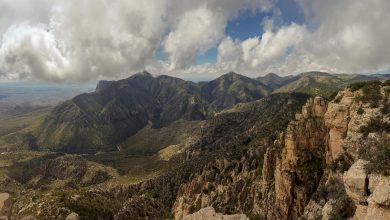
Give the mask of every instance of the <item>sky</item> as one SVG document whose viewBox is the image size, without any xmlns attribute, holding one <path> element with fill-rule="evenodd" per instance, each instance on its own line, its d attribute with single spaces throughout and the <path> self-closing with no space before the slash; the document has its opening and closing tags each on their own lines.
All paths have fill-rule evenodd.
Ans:
<svg viewBox="0 0 390 220">
<path fill-rule="evenodd" d="M 199 0 L 9 0 L 0 0 L 0 81 L 19 80 L 41 80 L 59 83 L 69 81 L 86 82 L 101 79 L 117 79 L 145 70 L 155 74 L 164 74 L 186 78 L 212 78 L 231 71 L 250 76 L 260 76 L 272 72 L 282 75 L 296 74 L 312 70 L 336 73 L 366 73 L 387 72 L 390 68 L 390 1 L 385 0 Z"/>
</svg>

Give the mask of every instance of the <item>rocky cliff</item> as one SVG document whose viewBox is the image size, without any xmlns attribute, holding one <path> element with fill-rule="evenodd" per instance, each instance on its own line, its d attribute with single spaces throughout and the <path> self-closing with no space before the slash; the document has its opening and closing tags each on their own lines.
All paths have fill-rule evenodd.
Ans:
<svg viewBox="0 0 390 220">
<path fill-rule="evenodd" d="M 340 92 L 331 102 L 319 97 L 310 97 L 300 94 L 277 94 L 255 102 L 237 105 L 203 121 L 198 131 L 190 137 L 191 141 L 178 153 L 169 158 L 169 162 L 172 166 L 161 174 L 135 183 L 113 182 L 120 176 L 111 169 L 104 169 L 97 164 L 86 161 L 84 157 L 65 155 L 53 158 L 45 158 L 44 162 L 15 164 L 9 175 L 13 181 L 0 181 L 0 191 L 11 192 L 14 181 L 24 186 L 26 190 L 19 194 L 11 210 L 19 216 L 33 216 L 41 219 L 64 219 L 70 215 L 94 219 L 165 219 L 169 218 L 180 219 L 365 219 L 390 219 L 390 105 L 389 101 L 390 83 L 372 82 L 351 85 L 348 89 Z M 62 190 L 45 193 L 28 190 L 39 186 Z M 68 180 L 72 182 L 78 180 L 79 185 L 69 186 Z"/>
<path fill-rule="evenodd" d="M 389 115 L 386 109 L 388 105 L 388 86 L 384 85 L 380 87 L 369 84 L 364 84 L 358 89 L 351 88 L 340 92 L 334 100 L 328 103 L 320 97 L 313 98 L 302 108 L 302 112 L 296 115 L 296 119 L 292 121 L 284 133 L 276 143 L 276 150 L 270 148 L 265 157 L 263 177 L 263 192 L 275 198 L 275 208 L 264 212 L 266 218 L 287 219 L 343 219 L 347 218 L 362 219 L 388 219 L 390 210 L 385 201 L 390 200 L 388 178 L 381 174 L 381 169 L 386 168 L 388 163 L 388 151 L 384 153 L 387 157 L 382 158 L 383 167 L 375 166 L 377 170 L 371 169 L 371 173 L 367 171 L 368 164 L 380 163 L 380 161 L 363 161 L 359 159 L 366 156 L 363 152 L 369 151 L 374 155 L 381 154 L 380 149 L 385 145 L 388 150 Z M 379 94 L 372 98 L 368 98 L 373 94 Z M 378 141 L 381 147 L 375 148 Z M 270 156 L 273 152 L 277 156 Z"/>
<path fill-rule="evenodd" d="M 273 219 L 389 219 L 390 188 L 387 169 L 390 163 L 389 142 L 390 121 L 388 108 L 389 84 L 374 82 L 354 85 L 342 91 L 330 102 L 320 97 L 313 97 L 306 103 L 284 131 L 272 143 L 258 142 L 256 147 L 251 148 L 238 160 L 220 159 L 209 163 L 200 174 L 195 176 L 190 182 L 181 186 L 172 211 L 176 218 L 180 219 L 201 208 L 212 206 L 219 212 L 230 214 L 239 213 L 246 213 L 250 218 Z"/>
</svg>

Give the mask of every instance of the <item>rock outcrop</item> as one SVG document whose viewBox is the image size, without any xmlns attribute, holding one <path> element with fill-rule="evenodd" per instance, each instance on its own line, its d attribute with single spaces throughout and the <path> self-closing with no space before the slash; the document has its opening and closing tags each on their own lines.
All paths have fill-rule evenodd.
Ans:
<svg viewBox="0 0 390 220">
<path fill-rule="evenodd" d="M 67 216 L 66 219 L 67 220 L 80 220 L 80 217 L 77 213 L 73 212 Z"/>
<path fill-rule="evenodd" d="M 381 175 L 375 174 L 368 174 L 366 170 L 364 165 L 366 165 L 370 162 L 359 160 L 353 164 L 353 165 L 344 175 L 344 185 L 347 190 L 348 195 L 352 198 L 357 207 L 356 211 L 352 219 L 360 220 L 381 219 L 390 219 L 390 177 L 385 177 Z"/>
<path fill-rule="evenodd" d="M 378 102 L 378 106 L 374 107 L 368 102 L 363 102 L 366 91 L 359 90 L 353 91 L 347 89 L 340 92 L 333 101 L 328 102 L 319 97 L 310 99 L 279 139 L 275 141 L 274 147 L 269 147 L 264 157 L 263 174 L 260 205 L 256 212 L 267 219 L 313 219 L 320 218 L 325 219 L 342 218 L 369 219 L 387 219 L 387 188 L 390 184 L 382 184 L 377 190 L 383 193 L 375 193 L 370 185 L 377 185 L 384 180 L 379 181 L 380 177 L 371 176 L 365 167 L 370 163 L 364 160 L 360 160 L 359 149 L 372 147 L 370 142 L 366 140 L 362 133 L 362 127 L 368 124 L 375 117 L 383 118 L 383 122 L 388 120 L 388 116 L 381 113 L 380 106 L 385 106 L 388 98 Z M 387 94 L 382 86 L 379 90 L 383 97 Z"/>
<path fill-rule="evenodd" d="M 348 171 L 344 173 L 343 179 L 347 194 L 355 201 L 360 204 L 361 203 L 365 202 L 369 193 L 368 186 L 368 177 L 366 169 L 365 171 L 365 167 L 368 163 L 369 162 L 363 160 L 359 160 L 355 163 L 354 163 Z"/>
<path fill-rule="evenodd" d="M 249 220 L 249 219 L 246 215 L 242 214 L 229 215 L 225 215 L 218 213 L 215 212 L 214 208 L 210 207 L 209 207 L 201 209 L 197 212 L 194 213 L 183 218 L 183 220 Z"/>
<path fill-rule="evenodd" d="M 328 141 L 328 131 L 325 125 L 323 118 L 327 108 L 327 104 L 324 99 L 317 97 L 309 100 L 307 104 L 303 107 L 301 114 L 297 114 L 296 119 L 290 123 L 284 135 L 282 143 L 283 143 L 280 155 L 276 160 L 275 175 L 275 187 L 276 205 L 277 209 L 276 213 L 276 217 L 282 219 L 297 219 L 303 212 L 305 207 L 309 201 L 312 194 L 316 189 L 322 177 L 324 167 L 325 151 Z"/>
<path fill-rule="evenodd" d="M 4 217 L 6 219 L 11 216 L 11 210 L 12 206 L 11 195 L 7 193 L 0 193 L 0 219 L 2 219 Z"/>
</svg>

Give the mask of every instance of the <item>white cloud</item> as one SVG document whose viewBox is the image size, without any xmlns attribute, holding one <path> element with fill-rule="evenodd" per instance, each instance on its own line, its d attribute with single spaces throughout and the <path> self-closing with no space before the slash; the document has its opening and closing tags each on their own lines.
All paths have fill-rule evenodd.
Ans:
<svg viewBox="0 0 390 220">
<path fill-rule="evenodd" d="M 384 0 L 374 0 L 370 1 L 362 0 L 346 0 L 342 1 L 332 0 L 326 2 L 319 0 L 310 1 L 306 0 L 299 0 L 300 3 L 307 15 L 307 20 L 315 21 L 312 25 L 316 27 L 298 49 L 291 57 L 291 59 L 299 59 L 304 56 L 312 62 L 322 66 L 322 69 L 343 72 L 375 71 L 379 69 L 390 67 L 390 44 L 387 42 L 390 37 L 390 15 L 388 11 L 390 8 L 390 1 Z"/>
<path fill-rule="evenodd" d="M 223 64 L 232 70 L 244 73 L 257 73 L 276 72 L 289 74 L 313 70 L 350 73 L 361 72 L 372 72 L 390 68 L 390 43 L 386 42 L 390 40 L 390 15 L 388 11 L 390 7 L 390 0 L 375 0 L 371 1 L 361 0 L 331 0 L 327 1 L 319 0 L 296 0 L 300 5 L 306 16 L 307 24 L 303 25 L 293 24 L 276 27 L 272 24 L 272 19 L 266 19 L 264 23 L 265 32 L 262 36 L 248 39 L 241 42 L 234 42 L 228 39 L 224 40 L 219 46 L 219 57 L 218 62 Z M 240 48 L 240 53 L 229 48 Z"/>
<path fill-rule="evenodd" d="M 66 0 L 1 0 L 0 5 L 0 79 L 36 78 L 54 81 L 75 80 L 87 80 L 103 77 L 115 78 L 144 69 L 152 72 L 183 76 L 187 74 L 208 75 L 217 75 L 230 71 L 235 71 L 245 74 L 259 75 L 269 72 L 276 72 L 289 74 L 312 70 L 319 70 L 337 72 L 367 72 L 390 68 L 390 26 L 390 0 L 328 0 L 296 0 L 306 15 L 306 24 L 283 24 L 281 12 L 274 7 L 276 0 L 158 0 L 120 0 L 116 1 L 100 0 L 82 0 L 78 1 Z M 249 11 L 272 11 L 273 16 L 263 20 L 263 35 L 243 40 L 231 39 L 225 32 L 227 22 L 240 14 Z M 213 64 L 194 65 L 197 54 L 206 52 L 217 45 L 218 53 L 217 62 Z M 160 49 L 167 54 L 168 61 L 159 61 L 154 59 L 155 52 Z"/>
<path fill-rule="evenodd" d="M 164 50 L 168 55 L 171 63 L 170 70 L 182 69 L 189 66 L 194 63 L 197 53 L 204 53 L 217 44 L 225 35 L 225 30 L 228 20 L 237 16 L 240 11 L 266 11 L 271 9 L 274 4 L 275 0 L 243 0 L 239 1 L 235 0 L 201 0 L 195 1 L 189 0 L 179 1 L 175 1 L 176 4 L 171 8 L 169 12 L 172 16 L 170 18 L 172 30 L 169 34 L 164 44 Z"/>
<path fill-rule="evenodd" d="M 302 42 L 307 32 L 305 26 L 301 26 L 294 24 L 281 28 L 275 32 L 271 30 L 266 30 L 261 37 L 250 38 L 242 42 L 234 41 L 229 37 L 222 41 L 218 48 L 218 61 L 219 65 L 224 65 L 228 68 L 232 68 L 236 71 L 246 73 L 255 73 L 259 71 L 271 71 L 272 67 L 280 65 L 285 60 L 287 52 L 293 49 Z"/>
<path fill-rule="evenodd" d="M 225 35 L 224 31 L 228 20 L 236 16 L 241 10 L 271 10 L 275 0 L 202 0 L 198 1 L 186 0 L 120 0 L 116 1 L 100 0 L 83 0 L 79 1 L 59 0 L 55 1 L 45 0 L 2 0 L 0 4 L 0 66 L 1 78 L 36 78 L 55 81 L 74 80 L 87 80 L 99 77 L 116 77 L 146 68 L 151 64 L 156 64 L 153 58 L 157 49 L 162 45 L 169 58 L 169 65 L 163 65 L 167 71 L 177 71 L 193 64 L 197 53 L 205 52 L 216 45 Z"/>
</svg>

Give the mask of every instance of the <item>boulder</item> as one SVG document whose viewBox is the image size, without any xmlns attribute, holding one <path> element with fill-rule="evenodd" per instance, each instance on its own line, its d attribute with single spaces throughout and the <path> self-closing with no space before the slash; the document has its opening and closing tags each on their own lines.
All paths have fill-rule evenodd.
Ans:
<svg viewBox="0 0 390 220">
<path fill-rule="evenodd" d="M 374 191 L 370 197 L 370 200 L 381 206 L 383 206 L 390 207 L 390 185 L 380 185 L 376 187 Z"/>
<path fill-rule="evenodd" d="M 366 201 L 368 194 L 368 176 L 365 167 L 368 163 L 368 162 L 363 160 L 359 160 L 353 164 L 349 170 L 344 173 L 343 178 L 345 188 L 348 195 L 349 196 L 353 199 L 356 204 L 362 203 Z"/>
<path fill-rule="evenodd" d="M 66 219 L 67 220 L 79 220 L 80 218 L 80 217 L 77 213 L 73 212 L 67 216 Z"/>
</svg>

